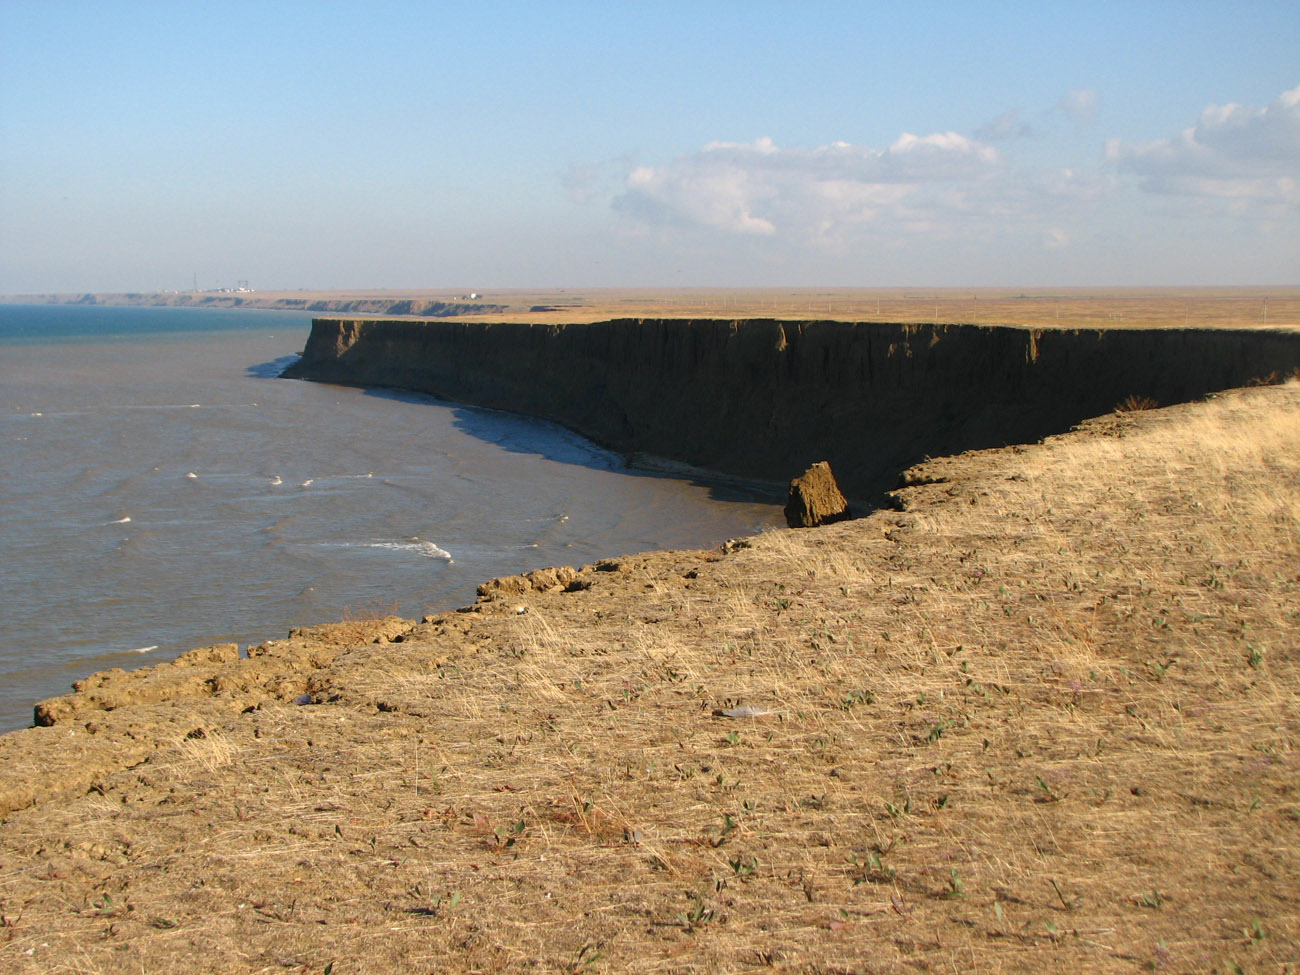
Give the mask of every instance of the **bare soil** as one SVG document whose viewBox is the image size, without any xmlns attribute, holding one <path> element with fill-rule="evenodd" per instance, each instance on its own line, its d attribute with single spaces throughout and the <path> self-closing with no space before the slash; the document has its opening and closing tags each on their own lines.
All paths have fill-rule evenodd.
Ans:
<svg viewBox="0 0 1300 975">
<path fill-rule="evenodd" d="M 0 972 L 801 972 L 1297 972 L 1300 963 L 1300 385 L 1294 382 L 1223 393 L 1206 402 L 1112 414 L 1039 444 L 934 460 L 905 473 L 897 509 L 818 529 L 774 531 L 711 551 L 652 553 L 488 583 L 475 606 L 422 621 L 358 620 L 307 630 L 238 658 L 222 647 L 137 675 L 103 674 L 44 710 L 50 725 L 0 737 Z"/>
</svg>

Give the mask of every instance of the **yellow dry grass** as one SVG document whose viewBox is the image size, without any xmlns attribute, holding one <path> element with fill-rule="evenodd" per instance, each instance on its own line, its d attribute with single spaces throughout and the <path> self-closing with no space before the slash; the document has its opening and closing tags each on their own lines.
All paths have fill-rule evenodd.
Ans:
<svg viewBox="0 0 1300 975">
<path fill-rule="evenodd" d="M 590 588 L 522 597 L 409 628 L 400 643 L 358 644 L 313 679 L 320 706 L 261 708 L 108 780 L 91 797 L 14 814 L 2 827 L 0 969 L 17 972 L 266 971 L 808 972 L 1295 971 L 1300 961 L 1300 673 L 1300 386 L 1293 382 L 1172 408 L 1112 415 L 1039 445 L 927 462 L 895 510 L 818 530 L 769 532 L 730 552 L 631 555 L 581 573 Z"/>
</svg>

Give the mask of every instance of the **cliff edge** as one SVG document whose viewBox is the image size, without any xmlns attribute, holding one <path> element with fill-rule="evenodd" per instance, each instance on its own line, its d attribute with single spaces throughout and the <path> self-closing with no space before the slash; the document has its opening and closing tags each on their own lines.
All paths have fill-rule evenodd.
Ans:
<svg viewBox="0 0 1300 975">
<path fill-rule="evenodd" d="M 783 482 L 815 461 L 828 460 L 847 494 L 866 499 L 894 486 L 898 472 L 930 456 L 1038 440 L 1123 404 L 1164 405 L 1191 400 L 1211 392 L 1285 375 L 1300 367 L 1300 332 L 1210 329 L 1044 330 L 1007 326 L 734 320 L 631 319 L 565 324 L 388 321 L 318 318 L 300 360 L 283 373 L 290 378 L 408 389 L 468 404 L 544 416 L 620 452 L 650 454 L 736 476 Z"/>
</svg>

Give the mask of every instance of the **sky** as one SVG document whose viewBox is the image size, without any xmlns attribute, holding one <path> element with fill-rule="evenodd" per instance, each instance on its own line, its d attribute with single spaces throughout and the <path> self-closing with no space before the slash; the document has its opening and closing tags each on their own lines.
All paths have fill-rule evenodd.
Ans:
<svg viewBox="0 0 1300 975">
<path fill-rule="evenodd" d="M 184 290 L 249 285 L 256 289 L 445 289 L 722 286 L 1001 287 L 1300 284 L 1300 2 L 1120 2 L 639 2 L 169 2 L 0 0 L 0 293 Z"/>
</svg>

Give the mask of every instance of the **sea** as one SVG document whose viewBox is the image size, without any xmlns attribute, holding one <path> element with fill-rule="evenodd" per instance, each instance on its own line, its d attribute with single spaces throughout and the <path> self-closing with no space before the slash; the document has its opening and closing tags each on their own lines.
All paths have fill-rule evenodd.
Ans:
<svg viewBox="0 0 1300 975">
<path fill-rule="evenodd" d="M 431 397 L 277 378 L 302 350 L 310 330 L 310 315 L 260 310 L 0 304 L 0 732 L 30 726 L 34 702 L 69 691 L 71 682 L 99 670 L 156 665 L 192 648 L 234 641 L 242 647 L 284 637 L 293 626 L 392 613 L 411 618 L 473 604 L 477 584 L 495 576 L 654 549 L 707 547 L 783 523 L 772 488 L 643 469 L 561 427 L 531 418 L 437 401 Z"/>
</svg>

